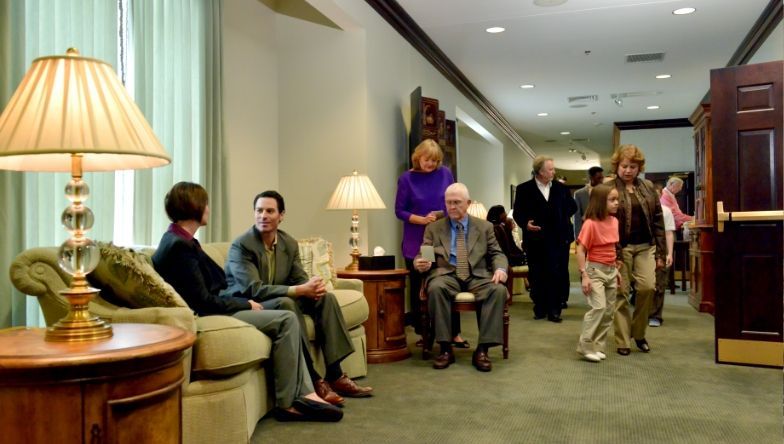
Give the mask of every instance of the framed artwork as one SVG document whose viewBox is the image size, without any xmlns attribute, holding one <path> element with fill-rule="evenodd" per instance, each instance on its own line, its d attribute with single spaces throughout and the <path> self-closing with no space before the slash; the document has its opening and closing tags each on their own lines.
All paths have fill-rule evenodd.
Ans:
<svg viewBox="0 0 784 444">
<path fill-rule="evenodd" d="M 456 123 L 454 120 L 450 120 L 446 119 L 444 124 L 445 130 L 445 139 L 444 146 L 456 147 Z"/>
<path fill-rule="evenodd" d="M 438 136 L 437 143 L 442 147 L 446 145 L 445 130 L 445 111 L 439 109 L 438 114 Z"/>
<path fill-rule="evenodd" d="M 457 161 L 456 148 L 448 146 L 441 146 L 444 154 L 442 165 L 447 168 L 450 169 L 456 182 L 458 180 L 457 171 Z"/>
<path fill-rule="evenodd" d="M 429 138 L 437 141 L 439 140 L 438 133 L 438 123 L 439 103 L 437 99 L 425 97 L 422 97 L 420 101 L 420 110 L 422 132 L 421 141 Z"/>
</svg>

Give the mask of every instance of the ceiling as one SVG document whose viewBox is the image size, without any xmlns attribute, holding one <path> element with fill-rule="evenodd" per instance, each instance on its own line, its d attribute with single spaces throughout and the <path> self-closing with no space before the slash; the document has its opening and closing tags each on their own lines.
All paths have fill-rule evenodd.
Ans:
<svg viewBox="0 0 784 444">
<path fill-rule="evenodd" d="M 400 5 L 483 95 L 496 107 L 536 153 L 554 156 L 558 168 L 581 170 L 608 158 L 612 151 L 613 122 L 688 118 L 709 89 L 709 70 L 725 66 L 766 6 L 767 0 L 398 0 Z M 664 53 L 662 61 L 627 63 L 627 55 Z M 672 10 L 693 6 L 697 11 L 687 15 L 673 15 Z M 613 94 L 630 93 L 621 99 L 622 107 L 614 102 Z M 484 31 L 490 27 L 504 27 L 504 32 L 493 34 Z M 655 79 L 658 74 L 671 74 L 670 79 Z M 596 96 L 570 102 L 569 97 Z M 521 84 L 535 84 L 533 89 L 521 89 Z M 555 6 L 540 6 L 536 4 L 563 3 Z M 652 105 L 659 105 L 657 110 L 646 109 Z M 549 113 L 545 118 L 536 115 L 543 112 Z"/>
</svg>

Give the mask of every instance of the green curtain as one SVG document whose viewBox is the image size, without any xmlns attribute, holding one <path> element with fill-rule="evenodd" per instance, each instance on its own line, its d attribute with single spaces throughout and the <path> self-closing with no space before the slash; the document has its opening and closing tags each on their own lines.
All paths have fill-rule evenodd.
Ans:
<svg viewBox="0 0 784 444">
<path fill-rule="evenodd" d="M 113 0 L 0 0 L 2 15 L 0 23 L 1 52 L 0 103 L 5 105 L 33 60 L 41 55 L 64 54 L 69 47 L 76 47 L 82 55 L 101 59 L 117 67 L 117 2 Z M 16 254 L 27 248 L 42 246 L 57 246 L 68 237 L 60 222 L 61 213 L 68 203 L 64 195 L 64 188 L 71 175 L 63 173 L 15 173 L 1 172 L 3 188 L 0 192 L 0 205 L 3 209 L 4 229 L 0 261 L 4 289 L 9 287 L 7 270 Z M 95 225 L 88 235 L 91 239 L 112 240 L 114 209 L 114 173 L 87 173 L 84 178 L 92 190 L 87 204 L 95 214 Z M 10 303 L 3 297 L 0 306 L 0 325 L 41 325 L 43 321 L 36 301 L 11 291 L 3 292 L 12 295 Z"/>
<path fill-rule="evenodd" d="M 210 195 L 211 220 L 209 226 L 216 227 L 199 234 L 206 241 L 224 238 L 227 224 L 223 152 L 221 77 L 221 51 L 220 34 L 222 2 L 206 0 L 131 0 L 130 27 L 131 32 L 132 78 L 134 97 L 164 146 L 172 157 L 172 164 L 161 168 L 137 171 L 134 180 L 134 244 L 156 244 L 169 223 L 163 208 L 163 198 L 174 183 L 185 180 L 203 184 Z"/>
<path fill-rule="evenodd" d="M 11 283 L 7 272 L 15 256 L 24 249 L 25 226 L 24 221 L 24 175 L 18 172 L 0 171 L 0 225 L 3 229 L 0 233 L 0 293 L 0 327 L 8 327 L 14 325 L 24 325 L 26 321 L 27 297 L 16 290 Z M 24 74 L 24 29 L 23 25 L 24 3 L 8 0 L 0 0 L 0 109 L 4 108 Z"/>
</svg>

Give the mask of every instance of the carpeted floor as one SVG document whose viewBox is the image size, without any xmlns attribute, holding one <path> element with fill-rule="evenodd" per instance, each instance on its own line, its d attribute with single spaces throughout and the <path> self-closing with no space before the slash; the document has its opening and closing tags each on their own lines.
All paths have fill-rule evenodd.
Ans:
<svg viewBox="0 0 784 444">
<path fill-rule="evenodd" d="M 635 350 L 627 358 L 614 353 L 613 341 L 606 361 L 594 364 L 581 360 L 574 350 L 586 305 L 575 284 L 562 324 L 533 320 L 530 299 L 517 295 L 511 308 L 510 359 L 501 359 L 499 347 L 491 349 L 494 371 L 481 374 L 470 365 L 471 350 L 458 350 L 456 363 L 445 370 L 435 371 L 412 344 L 417 338 L 411 330 L 408 337 L 414 357 L 395 363 L 371 365 L 368 376 L 360 381 L 375 388 L 373 399 L 347 399 L 344 419 L 338 424 L 280 423 L 268 417 L 259 422 L 252 438 L 253 443 L 506 443 L 782 443 L 782 370 L 714 364 L 713 318 L 686 305 L 686 294 L 667 295 L 664 326 L 647 330 L 652 350 L 648 355 Z M 477 336 L 474 314 L 465 312 L 462 319 L 464 337 L 473 343 Z"/>
</svg>

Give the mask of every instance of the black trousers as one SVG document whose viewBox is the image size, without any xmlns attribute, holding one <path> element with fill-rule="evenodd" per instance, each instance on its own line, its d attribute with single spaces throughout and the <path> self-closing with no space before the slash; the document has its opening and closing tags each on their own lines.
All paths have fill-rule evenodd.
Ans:
<svg viewBox="0 0 784 444">
<path fill-rule="evenodd" d="M 570 244 L 537 245 L 528 249 L 527 252 L 529 271 L 530 296 L 534 304 L 534 313 L 536 317 L 552 316 L 560 316 L 562 303 L 568 300 L 570 285 L 568 267 Z"/>
</svg>

